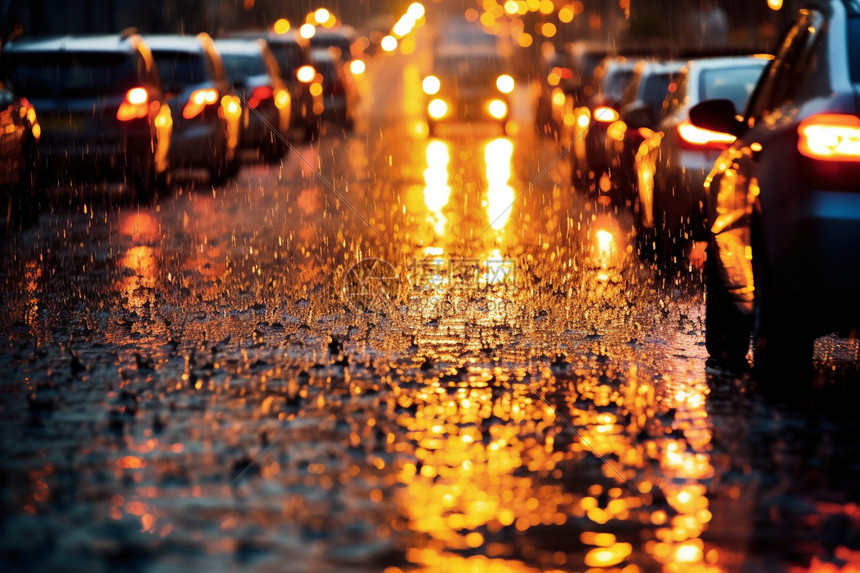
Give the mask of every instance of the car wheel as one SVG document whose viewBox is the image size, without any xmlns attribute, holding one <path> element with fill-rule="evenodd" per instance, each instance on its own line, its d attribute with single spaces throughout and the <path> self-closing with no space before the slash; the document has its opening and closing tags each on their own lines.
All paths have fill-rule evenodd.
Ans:
<svg viewBox="0 0 860 573">
<path fill-rule="evenodd" d="M 153 202 L 158 192 L 160 185 L 159 175 L 157 171 L 155 157 L 150 155 L 143 159 L 138 160 L 134 169 L 132 179 L 132 184 L 134 188 L 134 201 L 140 205 L 147 205 Z"/>
<path fill-rule="evenodd" d="M 709 241 L 706 266 L 706 347 L 711 358 L 722 365 L 734 370 L 741 370 L 747 367 L 746 355 L 749 348 L 752 325 L 751 318 L 740 311 L 734 303 L 721 278 L 716 260 L 717 255 L 713 243 Z"/>
<path fill-rule="evenodd" d="M 277 163 L 285 156 L 288 149 L 288 145 L 282 141 L 280 135 L 273 135 L 266 143 L 261 150 L 261 154 L 264 162 L 268 164 L 273 164 Z"/>
<path fill-rule="evenodd" d="M 807 320 L 796 311 L 797 305 L 787 304 L 779 298 L 774 288 L 763 251 L 754 238 L 753 265 L 755 288 L 753 338 L 753 355 L 756 378 L 767 389 L 783 391 L 801 391 L 806 389 L 811 379 L 815 337 Z"/>
</svg>

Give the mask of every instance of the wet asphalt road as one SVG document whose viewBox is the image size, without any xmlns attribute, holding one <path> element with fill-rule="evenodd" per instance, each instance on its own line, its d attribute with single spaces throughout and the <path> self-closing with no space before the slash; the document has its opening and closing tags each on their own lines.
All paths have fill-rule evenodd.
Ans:
<svg viewBox="0 0 860 573">
<path fill-rule="evenodd" d="M 858 343 L 830 337 L 817 343 L 817 392 L 802 404 L 758 393 L 753 376 L 706 369 L 701 262 L 663 271 L 639 259 L 629 211 L 595 203 L 586 191 L 570 189 L 567 164 L 552 141 L 532 134 L 527 87 L 521 87 L 510 138 L 494 126 L 453 126 L 429 140 L 422 120 L 419 81 L 426 60 L 402 53 L 373 61 L 367 76 L 363 119 L 352 134 L 329 125 L 319 143 L 297 146 L 279 167 L 248 162 L 235 180 L 214 190 L 195 173 L 183 174 L 170 195 L 143 209 L 101 198 L 100 189 L 63 190 L 34 224 L 3 238 L 0 329 L 0 569 L 7 571 L 573 571 L 828 571 L 860 567 L 860 449 L 857 442 Z"/>
</svg>

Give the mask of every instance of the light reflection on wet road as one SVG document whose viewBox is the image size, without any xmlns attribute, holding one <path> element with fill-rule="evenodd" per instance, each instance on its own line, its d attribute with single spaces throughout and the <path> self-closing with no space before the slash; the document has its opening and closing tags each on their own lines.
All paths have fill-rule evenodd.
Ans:
<svg viewBox="0 0 860 573">
<path fill-rule="evenodd" d="M 247 164 L 235 181 L 215 190 L 191 176 L 155 207 L 141 209 L 59 198 L 34 226 L 3 240 L 0 422 L 4 456 L 0 466 L 0 558 L 13 570 L 75 570 L 436 571 L 760 571 L 860 563 L 857 426 L 853 404 L 832 397 L 857 380 L 858 344 L 829 338 L 819 344 L 819 371 L 831 397 L 806 412 L 772 404 L 753 392 L 750 378 L 705 371 L 702 280 L 695 265 L 682 272 L 661 272 L 639 261 L 631 236 L 631 213 L 599 206 L 570 188 L 564 160 L 528 187 L 559 153 L 551 142 L 536 138 L 522 109 L 515 137 L 502 137 L 495 126 L 455 126 L 428 140 L 412 90 L 395 79 L 418 77 L 422 61 L 397 56 L 372 64 L 370 82 L 396 87 L 366 99 L 371 115 L 347 138 L 332 128 L 317 145 L 298 147 L 279 168 Z M 371 256 L 391 263 L 401 285 L 374 313 L 362 313 L 341 293 L 342 281 L 354 264 Z"/>
</svg>

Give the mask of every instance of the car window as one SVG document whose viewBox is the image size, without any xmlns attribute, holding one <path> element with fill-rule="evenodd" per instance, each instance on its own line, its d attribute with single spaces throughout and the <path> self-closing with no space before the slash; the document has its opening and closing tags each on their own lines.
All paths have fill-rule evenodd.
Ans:
<svg viewBox="0 0 860 573">
<path fill-rule="evenodd" d="M 10 67 L 9 72 L 11 82 L 22 95 L 29 97 L 86 97 L 110 94 L 121 94 L 137 84 L 138 77 L 135 62 L 126 53 L 97 52 L 54 52 L 46 53 L 38 52 L 8 53 Z"/>
<path fill-rule="evenodd" d="M 305 64 L 306 59 L 299 44 L 295 43 L 279 42 L 275 42 L 270 45 L 272 51 L 275 56 L 281 71 L 281 75 L 286 78 L 291 78 L 297 69 Z"/>
<path fill-rule="evenodd" d="M 855 17 L 848 20 L 848 38 L 849 48 L 848 52 L 851 78 L 852 82 L 856 84 L 860 84 L 860 17 Z"/>
<path fill-rule="evenodd" d="M 749 116 L 760 117 L 791 101 L 795 101 L 801 90 L 810 90 L 817 82 L 801 81 L 805 78 L 813 77 L 819 71 L 819 59 L 814 56 L 817 42 L 824 31 L 824 18 L 819 12 L 812 10 L 804 10 L 785 34 L 775 57 L 762 78 L 749 109 Z"/>
<path fill-rule="evenodd" d="M 222 53 L 222 60 L 228 76 L 235 78 L 241 76 L 268 75 L 268 71 L 265 62 L 259 55 L 251 54 L 236 54 Z"/>
<path fill-rule="evenodd" d="M 703 70 L 699 80 L 699 91 L 702 100 L 707 99 L 730 99 L 739 113 L 743 111 L 759 77 L 764 63 L 752 66 Z"/>
<path fill-rule="evenodd" d="M 687 104 L 688 92 L 689 76 L 687 72 L 683 72 L 677 77 L 675 90 L 667 90 L 664 101 L 662 105 L 662 114 L 666 116 L 672 115 L 677 113 Z"/>
<path fill-rule="evenodd" d="M 641 99 L 650 106 L 655 118 L 659 115 L 662 103 L 666 97 L 669 87 L 674 75 L 669 73 L 650 74 L 645 80 L 642 90 L 642 95 Z"/>
<path fill-rule="evenodd" d="M 203 59 L 200 54 L 181 51 L 173 51 L 159 50 L 153 52 L 157 67 L 162 81 L 166 86 L 177 85 L 183 86 L 196 84 L 207 80 L 209 76 Z"/>
<path fill-rule="evenodd" d="M 619 68 L 607 74 L 603 87 L 603 90 L 606 95 L 613 98 L 619 97 L 623 93 L 625 88 L 630 82 L 633 75 L 633 70 L 628 68 Z"/>
</svg>

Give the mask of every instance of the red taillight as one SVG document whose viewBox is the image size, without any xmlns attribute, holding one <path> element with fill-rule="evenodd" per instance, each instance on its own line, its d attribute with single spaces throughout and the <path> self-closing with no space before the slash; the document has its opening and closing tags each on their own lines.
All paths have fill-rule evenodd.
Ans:
<svg viewBox="0 0 860 573">
<path fill-rule="evenodd" d="M 683 145 L 690 148 L 701 149 L 705 148 L 714 149 L 725 149 L 735 141 L 736 137 L 728 133 L 709 130 L 698 127 L 692 124 L 689 119 L 684 119 L 677 127 L 677 133 Z"/>
<path fill-rule="evenodd" d="M 217 90 L 209 88 L 196 90 L 192 93 L 182 112 L 183 118 L 187 119 L 191 119 L 202 113 L 206 106 L 217 104 L 219 97 Z"/>
<path fill-rule="evenodd" d="M 272 98 L 274 93 L 272 88 L 269 86 L 258 86 L 253 91 L 251 96 L 248 101 L 249 108 L 257 108 L 262 101 Z"/>
<path fill-rule="evenodd" d="M 860 116 L 846 114 L 818 114 L 805 119 L 798 127 L 798 139 L 797 148 L 800 155 L 801 172 L 807 185 L 814 188 L 831 190 L 860 191 Z"/>
<path fill-rule="evenodd" d="M 146 89 L 141 87 L 136 87 L 129 90 L 117 111 L 116 118 L 121 121 L 128 121 L 146 117 L 149 110 L 149 95 Z"/>
<path fill-rule="evenodd" d="M 798 128 L 798 149 L 801 154 L 812 159 L 828 161 L 853 162 L 860 162 L 860 117 L 844 114 L 821 114 L 812 116 L 802 121 Z"/>
</svg>

